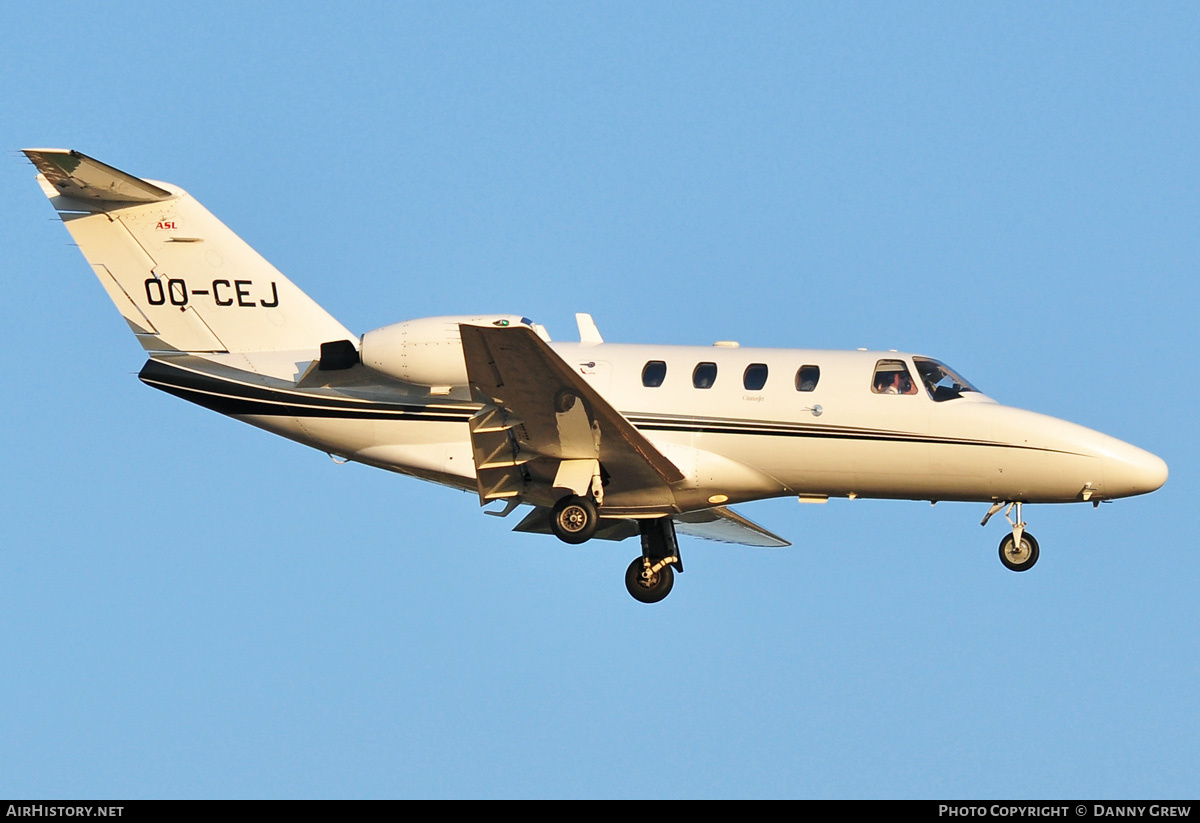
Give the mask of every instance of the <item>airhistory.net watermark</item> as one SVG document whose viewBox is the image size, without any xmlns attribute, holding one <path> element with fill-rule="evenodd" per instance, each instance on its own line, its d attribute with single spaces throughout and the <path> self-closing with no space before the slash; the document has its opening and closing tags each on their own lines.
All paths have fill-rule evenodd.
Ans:
<svg viewBox="0 0 1200 823">
<path fill-rule="evenodd" d="M 121 817 L 125 806 L 79 805 L 13 804 L 8 804 L 5 813 L 6 817 Z"/>
</svg>

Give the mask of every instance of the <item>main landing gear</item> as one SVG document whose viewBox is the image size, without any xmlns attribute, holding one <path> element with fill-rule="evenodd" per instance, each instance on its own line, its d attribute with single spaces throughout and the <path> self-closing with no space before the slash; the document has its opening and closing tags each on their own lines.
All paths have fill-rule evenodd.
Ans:
<svg viewBox="0 0 1200 823">
<path fill-rule="evenodd" d="M 589 498 L 572 495 L 568 495 L 560 499 L 552 509 L 551 518 L 551 530 L 561 540 L 570 544 L 581 544 L 594 537 L 598 524 L 598 512 L 595 503 Z"/>
<path fill-rule="evenodd" d="M 672 590 L 674 579 L 673 565 L 683 572 L 673 521 L 670 517 L 638 520 L 642 549 L 642 556 L 635 558 L 628 567 L 625 577 L 628 592 L 637 600 L 644 603 L 656 603 L 665 598 Z"/>
<path fill-rule="evenodd" d="M 645 603 L 659 602 L 669 594 L 673 586 L 675 568 L 683 572 L 673 520 L 668 516 L 637 520 L 643 555 L 634 559 L 628 568 L 625 577 L 627 589 L 636 600 Z M 589 497 L 569 495 L 560 499 L 551 511 L 550 524 L 551 530 L 560 540 L 572 544 L 583 544 L 596 534 L 599 518 L 597 504 Z"/>
<path fill-rule="evenodd" d="M 1004 536 L 999 545 L 999 557 L 1005 567 L 1015 572 L 1027 571 L 1036 564 L 1040 552 L 1037 540 L 1024 529 L 1026 525 L 1022 519 L 1022 504 L 1019 500 L 1011 502 L 998 502 L 993 504 L 980 524 L 985 526 L 989 519 L 1007 505 L 1004 516 L 1012 528 L 1012 533 Z M 1016 523 L 1010 516 L 1010 512 L 1015 508 Z"/>
</svg>

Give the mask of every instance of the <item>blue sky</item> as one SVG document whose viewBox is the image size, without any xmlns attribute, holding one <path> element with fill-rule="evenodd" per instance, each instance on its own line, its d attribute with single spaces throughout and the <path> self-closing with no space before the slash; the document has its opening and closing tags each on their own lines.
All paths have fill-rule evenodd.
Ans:
<svg viewBox="0 0 1200 823">
<path fill-rule="evenodd" d="M 3 535 L 0 564 L 0 795 L 35 797 L 1190 797 L 1198 785 L 1196 474 L 1194 415 L 1200 167 L 1200 12 L 1194 4 L 205 4 L 0 5 L 1 246 L 4 251 Z M 1080 422 L 1156 452 L 1172 474 L 1159 493 L 1110 505 L 1025 508 L 1043 552 L 1036 570 L 1014 576 L 995 557 L 1003 526 L 978 527 L 985 506 L 837 500 L 819 508 L 779 499 L 741 509 L 796 544 L 776 552 L 684 540 L 685 573 L 657 608 L 634 603 L 621 582 L 632 543 L 568 547 L 480 514 L 475 497 L 349 465 L 145 388 L 134 377 L 144 358 L 14 150 L 27 146 L 71 146 L 134 174 L 181 184 L 356 333 L 412 317 L 485 311 L 524 313 L 570 340 L 576 311 L 591 311 L 608 341 L 902 349 L 939 356 L 1000 401 Z"/>
</svg>

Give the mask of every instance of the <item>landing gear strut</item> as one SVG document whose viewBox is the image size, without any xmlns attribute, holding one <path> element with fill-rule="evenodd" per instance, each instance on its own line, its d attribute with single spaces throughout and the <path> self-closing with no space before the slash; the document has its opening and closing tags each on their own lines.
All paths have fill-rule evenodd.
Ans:
<svg viewBox="0 0 1200 823">
<path fill-rule="evenodd" d="M 1019 500 L 1007 503 L 1004 516 L 1012 528 L 1012 533 L 1001 540 L 999 547 L 999 557 L 1005 567 L 1015 572 L 1023 572 L 1033 567 L 1037 562 L 1040 552 L 1037 540 L 1024 529 L 1026 525 L 1022 518 L 1022 504 Z M 1005 502 L 998 502 L 993 504 L 980 524 L 985 525 L 991 517 L 1005 507 Z M 1016 523 L 1010 516 L 1010 512 L 1015 508 Z"/>
<path fill-rule="evenodd" d="M 673 565 L 683 572 L 673 522 L 670 517 L 638 520 L 642 549 L 642 556 L 635 558 L 628 567 L 625 578 L 628 591 L 637 600 L 644 603 L 653 603 L 661 601 L 671 592 L 674 580 Z"/>
</svg>

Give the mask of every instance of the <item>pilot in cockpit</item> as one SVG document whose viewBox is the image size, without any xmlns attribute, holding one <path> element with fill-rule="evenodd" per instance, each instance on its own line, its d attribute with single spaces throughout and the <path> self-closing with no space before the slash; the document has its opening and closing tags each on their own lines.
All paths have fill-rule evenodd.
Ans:
<svg viewBox="0 0 1200 823">
<path fill-rule="evenodd" d="M 876 372 L 874 387 L 875 393 L 894 395 L 911 395 L 916 393 L 916 389 L 906 370 L 888 370 L 882 369 Z"/>
</svg>

